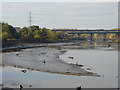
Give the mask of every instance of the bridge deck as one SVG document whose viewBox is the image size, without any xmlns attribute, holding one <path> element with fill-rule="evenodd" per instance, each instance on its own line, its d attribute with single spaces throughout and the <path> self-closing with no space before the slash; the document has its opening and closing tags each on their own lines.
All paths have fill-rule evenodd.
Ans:
<svg viewBox="0 0 120 90">
<path fill-rule="evenodd" d="M 64 31 L 62 32 L 71 31 L 79 31 L 86 32 L 90 31 L 91 33 L 91 31 L 95 32 L 99 32 L 97 31 L 102 32 L 100 31 L 105 32 L 110 32 L 108 31 L 118 32 L 118 30 L 51 30 L 54 31 Z"/>
<path fill-rule="evenodd" d="M 66 34 L 106 34 L 113 33 L 118 34 L 120 32 L 69 32 Z"/>
<path fill-rule="evenodd" d="M 54 32 L 59 31 L 67 32 L 67 34 L 102 34 L 113 33 L 118 34 L 119 32 L 119 30 L 53 30 L 51 31 L 56 31 Z"/>
</svg>

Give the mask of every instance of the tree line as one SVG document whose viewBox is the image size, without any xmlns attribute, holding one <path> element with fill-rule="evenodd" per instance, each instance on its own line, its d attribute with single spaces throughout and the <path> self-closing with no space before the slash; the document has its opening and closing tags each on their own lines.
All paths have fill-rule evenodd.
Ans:
<svg viewBox="0 0 120 90">
<path fill-rule="evenodd" d="M 19 30 L 20 31 L 16 31 L 16 29 L 11 25 L 10 25 L 7 23 L 1 22 L 3 23 L 0 23 L 2 31 L 0 34 L 1 39 L 0 37 L 1 41 L 2 39 L 2 44 L 4 47 L 7 43 L 7 45 L 11 43 L 13 44 L 16 40 L 18 44 L 18 42 L 32 43 L 37 42 L 37 43 L 40 42 L 38 43 L 45 42 L 53 42 L 62 41 L 63 37 L 63 34 L 61 32 L 57 33 L 58 32 L 53 32 L 53 31 L 44 27 L 45 28 L 40 28 L 39 26 L 35 25 L 27 27 L 24 27 Z"/>
<path fill-rule="evenodd" d="M 2 22 L 1 25 L 2 23 L 2 39 L 3 41 L 14 40 L 19 40 L 27 42 L 32 42 L 30 41 L 34 42 L 32 41 L 37 42 L 53 42 L 59 40 L 57 39 L 62 39 L 62 33 L 58 33 L 54 32 L 53 31 L 46 28 L 38 28 L 40 27 L 35 25 L 28 27 L 24 27 L 19 30 L 21 31 L 16 31 L 16 29 L 11 25 L 10 25 L 7 23 Z"/>
</svg>

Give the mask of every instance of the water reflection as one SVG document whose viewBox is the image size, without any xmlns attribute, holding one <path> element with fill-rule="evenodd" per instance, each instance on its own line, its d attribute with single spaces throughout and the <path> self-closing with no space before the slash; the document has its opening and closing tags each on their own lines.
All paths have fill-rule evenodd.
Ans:
<svg viewBox="0 0 120 90">
<path fill-rule="evenodd" d="M 118 43 L 106 42 L 98 42 L 92 41 L 94 42 L 77 42 L 77 43 L 73 45 L 69 45 L 61 46 L 63 48 L 76 49 L 86 49 L 90 48 L 93 49 L 97 47 L 104 47 L 109 48 L 110 47 L 116 50 L 118 50 Z"/>
</svg>

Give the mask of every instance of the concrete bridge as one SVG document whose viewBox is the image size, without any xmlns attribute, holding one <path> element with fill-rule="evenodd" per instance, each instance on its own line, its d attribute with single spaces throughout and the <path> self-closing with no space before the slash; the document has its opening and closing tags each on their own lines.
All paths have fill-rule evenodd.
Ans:
<svg viewBox="0 0 120 90">
<path fill-rule="evenodd" d="M 79 37 L 81 34 L 90 34 L 90 36 L 91 42 L 93 39 L 93 35 L 96 34 L 103 34 L 104 38 L 103 38 L 105 42 L 107 34 L 113 34 L 113 33 L 117 35 L 120 34 L 119 31 L 120 33 L 120 31 L 116 30 L 106 30 L 100 29 L 102 30 L 51 30 L 56 32 L 59 31 L 66 32 L 66 34 L 70 34 L 75 35 L 73 34 L 78 34 Z"/>
</svg>

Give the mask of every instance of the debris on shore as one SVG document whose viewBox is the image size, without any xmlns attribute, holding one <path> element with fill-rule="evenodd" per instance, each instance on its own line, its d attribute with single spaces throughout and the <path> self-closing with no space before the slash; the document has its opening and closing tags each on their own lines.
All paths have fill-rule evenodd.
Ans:
<svg viewBox="0 0 120 90">
<path fill-rule="evenodd" d="M 26 73 L 28 71 L 24 70 L 21 70 L 21 72 Z"/>
<path fill-rule="evenodd" d="M 69 57 L 70 59 L 74 59 L 74 57 L 70 56 Z"/>
</svg>

